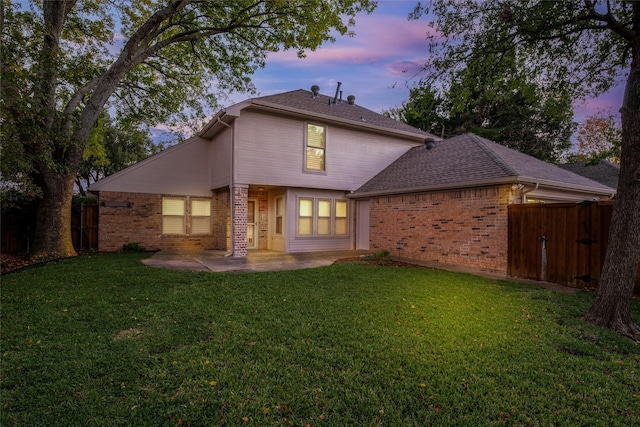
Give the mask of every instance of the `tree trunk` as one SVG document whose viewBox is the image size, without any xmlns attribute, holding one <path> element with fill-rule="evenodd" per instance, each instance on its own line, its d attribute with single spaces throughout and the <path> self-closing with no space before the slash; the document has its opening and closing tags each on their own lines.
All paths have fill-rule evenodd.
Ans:
<svg viewBox="0 0 640 427">
<path fill-rule="evenodd" d="M 70 173 L 61 174 L 50 171 L 42 174 L 43 182 L 39 183 L 43 191 L 43 197 L 38 204 L 37 211 L 36 233 L 33 246 L 34 250 L 30 255 L 34 258 L 64 258 L 78 255 L 73 246 L 71 234 L 71 211 L 74 182 L 74 175 Z"/>
<path fill-rule="evenodd" d="M 636 274 L 640 260 L 640 37 L 637 37 L 633 49 L 633 57 L 627 82 L 621 111 L 622 123 L 622 144 L 621 163 L 618 189 L 611 222 L 608 246 L 600 282 L 594 303 L 585 316 L 586 320 L 598 325 L 604 326 L 624 335 L 631 336 L 640 334 L 640 327 L 631 319 L 630 302 L 634 287 Z"/>
</svg>

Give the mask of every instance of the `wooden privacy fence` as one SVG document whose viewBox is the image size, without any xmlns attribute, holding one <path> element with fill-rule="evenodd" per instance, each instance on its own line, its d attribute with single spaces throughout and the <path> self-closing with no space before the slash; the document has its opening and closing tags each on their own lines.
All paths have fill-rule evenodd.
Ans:
<svg viewBox="0 0 640 427">
<path fill-rule="evenodd" d="M 98 249 L 98 204 L 82 204 L 80 211 L 73 210 L 71 222 L 72 239 L 75 250 L 79 252 L 86 252 Z M 24 253 L 29 251 L 30 239 L 32 238 L 31 227 L 27 222 L 22 222 L 14 220 L 8 220 L 2 219 L 1 251 L 4 253 Z"/>
<path fill-rule="evenodd" d="M 607 248 L 609 230 L 614 201 L 597 202 L 511 205 L 508 208 L 508 275 L 515 277 L 550 282 L 572 287 L 585 288 L 597 287 Z M 640 267 L 636 276 L 635 294 L 640 294 Z"/>
</svg>

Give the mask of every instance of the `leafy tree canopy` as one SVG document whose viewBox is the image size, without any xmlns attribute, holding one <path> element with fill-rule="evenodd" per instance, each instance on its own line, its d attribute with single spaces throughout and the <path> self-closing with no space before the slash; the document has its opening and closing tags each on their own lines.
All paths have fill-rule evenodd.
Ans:
<svg viewBox="0 0 640 427">
<path fill-rule="evenodd" d="M 75 254 L 70 239 L 69 215 L 74 182 L 84 157 L 84 152 L 101 113 L 107 108 L 118 123 L 146 124 L 169 123 L 201 118 L 207 110 L 216 108 L 218 99 L 232 91 L 253 91 L 250 75 L 264 65 L 268 53 L 288 49 L 295 49 L 300 57 L 333 39 L 334 31 L 344 35 L 358 13 L 373 11 L 376 3 L 370 0 L 249 0 L 215 1 L 178 0 L 169 1 L 145 0 L 46 0 L 42 2 L 14 3 L 9 0 L 0 4 L 3 17 L 0 68 L 3 126 L 3 161 L 2 172 L 6 179 L 18 180 L 40 197 L 34 252 L 68 256 Z"/>
<path fill-rule="evenodd" d="M 447 137 L 472 132 L 545 161 L 556 162 L 571 145 L 570 138 L 574 128 L 571 97 L 567 93 L 551 91 L 534 80 L 528 78 L 514 52 L 509 52 L 498 58 L 494 55 L 481 55 L 474 52 L 474 56 L 455 74 L 436 73 L 432 78 L 426 79 L 410 91 L 410 99 L 399 109 L 393 111 L 397 118 L 409 124 Z M 442 87 L 441 91 L 436 91 L 435 86 Z"/>
</svg>

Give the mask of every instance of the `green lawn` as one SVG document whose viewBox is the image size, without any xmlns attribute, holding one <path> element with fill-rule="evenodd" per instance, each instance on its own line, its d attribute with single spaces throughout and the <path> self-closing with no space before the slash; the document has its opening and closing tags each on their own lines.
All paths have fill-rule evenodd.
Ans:
<svg viewBox="0 0 640 427">
<path fill-rule="evenodd" d="M 307 270 L 264 273 L 192 273 L 144 267 L 139 261 L 145 254 L 113 254 L 81 257 L 1 277 L 2 426 L 108 426 L 246 425 L 267 426 L 387 426 L 428 425 L 451 426 L 508 425 L 625 426 L 640 425 L 640 348 L 630 340 L 582 322 L 581 317 L 594 297 L 591 293 L 559 294 L 535 287 L 434 270 L 353 265 L 337 265 Z M 633 302 L 634 318 L 640 322 L 640 302 Z"/>
</svg>

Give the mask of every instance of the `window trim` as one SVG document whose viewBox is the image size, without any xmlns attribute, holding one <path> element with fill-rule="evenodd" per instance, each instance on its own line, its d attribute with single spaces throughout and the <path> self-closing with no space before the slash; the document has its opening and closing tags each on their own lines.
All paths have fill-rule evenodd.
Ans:
<svg viewBox="0 0 640 427">
<path fill-rule="evenodd" d="M 205 198 L 194 197 L 190 198 L 189 205 L 190 209 L 187 216 L 188 218 L 190 235 L 204 236 L 212 234 L 212 225 L 211 221 L 212 215 L 212 200 Z M 193 231 L 193 218 L 208 218 L 208 231 L 204 232 L 197 232 L 197 233 Z M 209 215 L 193 215 L 193 206 L 194 202 L 206 202 L 208 205 Z"/>
<path fill-rule="evenodd" d="M 181 196 L 169 195 L 162 195 L 160 203 L 161 205 L 161 226 L 160 231 L 161 236 L 174 236 L 178 237 L 201 236 L 211 236 L 213 233 L 213 226 L 212 222 L 213 214 L 212 198 L 202 197 Z M 193 233 L 193 218 L 205 218 L 208 216 L 196 215 L 192 215 L 193 209 L 192 201 L 204 201 L 209 203 L 209 231 L 205 233 Z M 165 215 L 164 210 L 164 203 L 165 200 L 180 200 L 183 204 L 183 215 Z M 182 233 L 165 233 L 165 217 L 170 218 L 182 217 Z"/>
<path fill-rule="evenodd" d="M 318 197 L 306 196 L 298 196 L 296 206 L 296 238 L 305 239 L 313 238 L 314 239 L 323 239 L 350 238 L 349 209 L 349 203 L 347 199 L 322 196 Z M 312 200 L 312 217 L 306 216 L 302 218 L 311 218 L 311 234 L 300 234 L 300 202 L 303 200 Z M 330 230 L 329 234 L 318 234 L 318 220 L 321 218 L 329 218 L 329 226 Z M 323 201 L 330 201 L 330 217 L 319 217 L 319 203 Z M 336 219 L 343 219 L 345 222 L 346 234 L 336 234 Z M 345 217 L 336 217 L 337 212 L 336 205 L 337 202 L 343 202 L 346 204 Z"/>
<path fill-rule="evenodd" d="M 185 197 L 171 196 L 163 196 L 161 200 L 161 205 L 162 225 L 161 227 L 162 235 L 173 236 L 182 236 L 187 235 L 187 205 Z M 167 219 L 171 218 L 173 219 L 182 218 L 182 232 L 176 233 L 171 233 L 165 232 L 165 218 Z M 169 200 L 182 202 L 182 215 L 173 215 L 165 214 L 165 199 L 168 203 Z"/>
<path fill-rule="evenodd" d="M 318 174 L 326 174 L 327 170 L 327 126 L 323 124 L 311 122 L 306 122 L 304 130 L 303 159 L 303 171 L 307 173 Z M 309 127 L 311 126 L 319 127 L 323 129 L 323 147 L 309 146 Z M 319 169 L 309 168 L 308 157 L 307 155 L 309 147 L 318 150 L 322 150 L 322 164 L 323 168 Z"/>
</svg>

